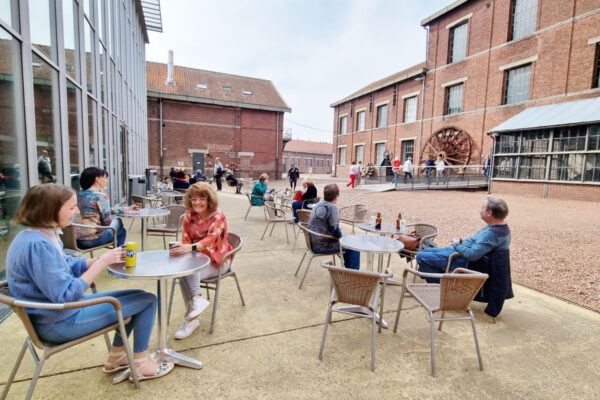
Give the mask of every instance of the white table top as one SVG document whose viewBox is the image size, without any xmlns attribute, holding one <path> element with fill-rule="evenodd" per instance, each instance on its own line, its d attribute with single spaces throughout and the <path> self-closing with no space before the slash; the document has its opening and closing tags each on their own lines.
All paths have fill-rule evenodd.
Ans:
<svg viewBox="0 0 600 400">
<path fill-rule="evenodd" d="M 345 235 L 340 238 L 340 245 L 345 248 L 363 252 L 382 253 L 391 253 L 398 252 L 404 249 L 403 243 L 395 239 L 383 236 L 357 234 L 359 235 Z"/>
<path fill-rule="evenodd" d="M 144 217 L 155 217 L 169 215 L 170 213 L 169 209 L 157 208 L 143 208 L 137 211 L 127 211 L 115 214 L 118 215 L 116 216 L 129 218 Z"/>
<path fill-rule="evenodd" d="M 182 197 L 186 194 L 176 191 L 164 191 L 158 193 L 158 196 L 173 197 Z"/>
<path fill-rule="evenodd" d="M 171 256 L 168 250 L 156 250 L 158 251 L 137 252 L 136 266 L 127 268 L 124 261 L 112 265 L 107 268 L 109 273 L 115 277 L 127 279 L 150 279 L 173 278 L 189 275 L 209 265 L 210 259 L 207 255 L 197 252 L 191 252 L 183 255 Z"/>
<path fill-rule="evenodd" d="M 382 234 L 397 234 L 404 233 L 400 230 L 397 230 L 395 224 L 389 223 L 382 223 L 380 229 L 375 229 L 375 224 L 369 223 L 371 222 L 367 222 L 359 225 L 360 229 L 365 231 L 370 232 Z"/>
</svg>

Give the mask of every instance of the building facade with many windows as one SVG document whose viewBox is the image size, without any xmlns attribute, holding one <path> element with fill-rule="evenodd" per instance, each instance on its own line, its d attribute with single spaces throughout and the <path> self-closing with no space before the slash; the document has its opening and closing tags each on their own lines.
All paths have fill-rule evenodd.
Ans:
<svg viewBox="0 0 600 400">
<path fill-rule="evenodd" d="M 427 56 L 423 75 L 423 105 L 419 101 L 416 123 L 419 127 L 414 144 L 416 159 L 423 163 L 425 156 L 440 152 L 451 165 L 477 164 L 492 153 L 493 137 L 488 134 L 505 121 L 530 108 L 600 96 L 600 2 L 587 0 L 459 0 L 420 22 L 427 31 Z M 546 184 L 569 184 L 569 190 L 600 191 L 596 183 L 586 187 L 585 174 L 558 173 L 541 177 L 540 170 L 546 167 L 551 174 L 552 165 L 566 164 L 566 171 L 584 167 L 587 162 L 579 156 L 563 156 L 548 156 L 548 164 L 540 165 L 539 158 L 521 159 L 522 175 L 509 176 L 499 173 L 503 157 L 495 157 L 493 192 L 513 191 L 529 181 L 537 187 L 547 187 L 538 191 L 539 195 L 560 197 L 563 191 L 549 191 Z M 414 136 L 393 113 L 386 129 L 398 135 L 393 141 L 391 135 L 384 139 L 365 140 L 365 146 L 374 149 L 378 141 L 386 139 L 386 149 L 399 156 L 399 141 L 406 136 Z M 385 85 L 371 85 L 373 89 L 362 93 L 365 99 L 374 97 L 391 103 L 401 87 L 396 81 Z M 352 140 L 338 130 L 340 117 L 357 99 L 332 104 L 336 111 L 334 143 L 342 147 Z M 582 136 L 581 132 L 570 130 L 552 134 L 552 143 L 562 135 L 568 138 Z M 503 139 L 505 132 L 495 132 L 499 141 L 518 139 Z M 586 127 L 586 140 L 590 141 L 592 127 Z M 528 133 L 527 135 L 546 135 L 550 133 Z M 368 161 L 377 162 L 373 153 Z M 539 126 L 541 131 L 551 128 Z M 457 154 L 448 157 L 455 149 Z M 583 177 L 580 181 L 574 176 Z"/>
<path fill-rule="evenodd" d="M 9 0 L 0 2 L 0 182 L 0 259 L 4 260 L 4 255 L 10 240 L 19 229 L 11 220 L 22 197 L 29 187 L 45 182 L 61 183 L 79 190 L 79 174 L 87 166 L 96 166 L 106 169 L 110 176 L 108 192 L 113 204 L 126 200 L 128 174 L 142 174 L 147 164 L 145 45 L 148 41 L 147 29 L 161 30 L 159 0 Z"/>
</svg>

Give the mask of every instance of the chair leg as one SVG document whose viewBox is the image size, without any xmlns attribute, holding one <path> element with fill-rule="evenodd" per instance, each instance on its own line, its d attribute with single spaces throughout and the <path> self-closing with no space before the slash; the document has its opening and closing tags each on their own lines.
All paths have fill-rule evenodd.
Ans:
<svg viewBox="0 0 600 400">
<path fill-rule="evenodd" d="M 234 277 L 240 298 L 243 306 L 245 306 L 245 302 L 243 297 L 241 289 L 237 276 L 235 272 L 233 272 L 232 275 Z"/>
<path fill-rule="evenodd" d="M 323 351 L 327 332 L 328 324 L 330 320 L 332 312 L 331 309 L 331 301 L 328 306 L 328 309 L 326 315 L 321 343 L 320 348 L 318 359 L 322 360 Z"/>
<path fill-rule="evenodd" d="M 401 312 L 404 298 L 406 290 L 406 286 L 404 284 L 402 287 L 401 295 L 399 300 L 399 304 L 396 317 L 394 328 L 393 332 L 396 333 Z"/>
<path fill-rule="evenodd" d="M 220 289 L 220 280 L 219 280 L 216 285 L 214 298 L 213 305 L 213 309 L 212 313 L 211 322 L 209 333 L 212 334 L 214 331 L 214 327 L 216 316 L 218 301 Z"/>
<path fill-rule="evenodd" d="M 250 205 L 245 215 L 244 221 L 245 220 L 246 222 L 247 218 L 247 217 L 251 208 L 252 208 L 252 205 Z"/>
<path fill-rule="evenodd" d="M 296 251 L 295 250 L 297 243 L 298 237 L 300 233 L 300 230 L 297 231 L 299 232 L 295 232 L 294 235 L 295 237 L 294 241 L 294 245 L 292 251 Z"/>
<path fill-rule="evenodd" d="M 263 205 L 261 208 L 263 209 L 265 220 L 268 220 L 266 209 Z"/>
<path fill-rule="evenodd" d="M 313 257 L 313 255 L 311 254 L 309 254 L 309 257 L 306 269 L 300 284 L 299 287 L 299 289 L 301 289 L 304 281 L 306 277 L 312 261 Z"/>
<path fill-rule="evenodd" d="M 475 323 L 473 314 L 470 308 L 469 308 L 468 312 L 469 312 L 473 330 L 474 337 L 476 348 L 479 364 L 480 368 L 483 372 L 483 368 L 484 369 L 479 345 L 478 338 L 476 331 Z"/>
<path fill-rule="evenodd" d="M 308 253 L 308 248 L 304 253 L 303 257 L 302 258 L 294 275 L 294 276 L 298 276 L 297 275 L 303 262 L 305 258 L 307 253 Z"/>
<path fill-rule="evenodd" d="M 432 312 L 430 312 L 430 328 L 431 360 L 431 372 L 432 376 L 435 376 L 435 333 L 434 324 L 435 326 L 434 316 Z"/>
<path fill-rule="evenodd" d="M 334 266 L 336 266 L 336 254 L 333 254 L 332 258 Z M 343 265 L 343 262 L 342 263 Z"/>
<path fill-rule="evenodd" d="M 163 246 L 166 251 L 167 248 L 166 241 L 166 237 L 164 233 L 162 235 L 163 242 Z"/>
<path fill-rule="evenodd" d="M 262 236 L 261 239 L 262 240 L 264 239 L 264 235 L 265 235 L 268 228 L 271 223 L 270 221 L 269 221 L 266 226 Z"/>
<path fill-rule="evenodd" d="M 375 368 L 375 358 L 376 338 L 376 319 L 377 321 L 375 310 L 373 311 L 372 322 L 372 338 L 371 359 L 371 371 L 374 372 Z M 380 317 L 381 319 L 381 315 L 380 313 Z M 380 325 L 381 327 L 381 322 Z"/>
<path fill-rule="evenodd" d="M 4 390 L 0 396 L 0 400 L 4 400 L 6 398 L 15 376 L 20 366 L 26 350 L 28 346 L 29 337 L 24 342 L 20 352 L 15 363 L 7 381 Z"/>
<path fill-rule="evenodd" d="M 289 245 L 289 239 L 287 225 L 288 225 L 287 222 L 283 221 L 285 222 L 283 222 L 286 234 L 286 240 Z"/>
<path fill-rule="evenodd" d="M 270 235 L 271 237 L 272 235 L 272 233 L 276 224 L 274 223 L 273 223 L 271 228 Z"/>
<path fill-rule="evenodd" d="M 38 379 L 41 372 L 41 370 L 45 361 L 45 356 L 44 354 L 40 360 L 36 362 L 36 367 L 26 395 L 25 398 L 26 400 L 30 400 L 32 397 L 34 389 Z"/>
<path fill-rule="evenodd" d="M 167 324 L 169 324 L 173 301 L 175 286 L 178 280 L 175 277 L 172 281 L 171 290 L 169 296 L 169 301 L 167 309 Z"/>
<path fill-rule="evenodd" d="M 441 331 L 442 329 L 443 319 L 445 315 L 445 311 L 442 311 L 441 318 L 441 319 L 438 326 L 438 330 Z"/>
</svg>

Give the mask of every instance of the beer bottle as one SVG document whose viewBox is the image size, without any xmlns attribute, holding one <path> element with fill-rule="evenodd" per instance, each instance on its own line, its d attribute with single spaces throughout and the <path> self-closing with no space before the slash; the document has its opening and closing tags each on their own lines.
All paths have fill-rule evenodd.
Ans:
<svg viewBox="0 0 600 400">
<path fill-rule="evenodd" d="M 398 217 L 396 221 L 396 230 L 400 230 L 401 226 L 401 224 L 402 216 L 400 212 L 398 215 Z"/>
<path fill-rule="evenodd" d="M 377 213 L 375 229 L 381 229 L 381 224 L 382 220 L 381 217 L 381 213 L 379 212 Z"/>
</svg>

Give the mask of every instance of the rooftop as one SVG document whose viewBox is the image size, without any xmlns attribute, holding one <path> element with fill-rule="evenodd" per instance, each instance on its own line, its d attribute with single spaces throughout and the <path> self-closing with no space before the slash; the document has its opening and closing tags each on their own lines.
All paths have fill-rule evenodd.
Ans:
<svg viewBox="0 0 600 400">
<path fill-rule="evenodd" d="M 438 18 L 453 10 L 470 1 L 472 0 L 458 0 L 447 6 L 421 21 L 421 25 L 424 26 L 428 25 L 433 21 Z"/>
<path fill-rule="evenodd" d="M 330 143 L 299 140 L 290 140 L 285 146 L 284 151 L 295 152 L 312 153 L 327 154 L 331 155 L 333 152 L 333 145 Z"/>
</svg>

